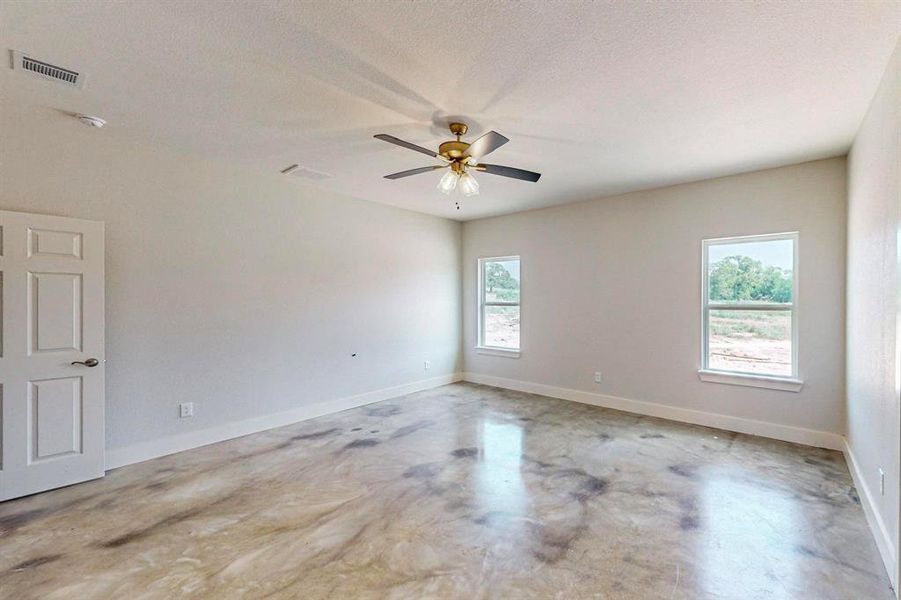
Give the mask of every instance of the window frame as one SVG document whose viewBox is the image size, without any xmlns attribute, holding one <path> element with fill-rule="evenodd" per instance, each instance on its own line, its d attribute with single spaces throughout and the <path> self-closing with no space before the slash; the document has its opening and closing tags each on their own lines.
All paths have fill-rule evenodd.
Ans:
<svg viewBox="0 0 901 600">
<path fill-rule="evenodd" d="M 706 239 L 702 240 L 701 315 L 701 351 L 699 377 L 704 381 L 799 392 L 804 382 L 800 379 L 799 356 L 799 231 L 780 233 L 736 236 Z M 792 372 L 790 376 L 784 376 L 717 369 L 709 368 L 709 318 L 711 310 L 739 310 L 781 312 L 789 312 L 791 316 Z M 793 255 L 792 276 L 792 302 L 788 304 L 778 304 L 761 302 L 735 303 L 711 302 L 709 298 L 709 250 L 711 246 L 733 244 L 766 242 L 792 240 Z"/>
<path fill-rule="evenodd" d="M 477 342 L 476 349 L 478 353 L 482 354 L 515 358 L 520 357 L 522 342 L 522 332 L 521 328 L 522 320 L 522 263 L 520 255 L 511 255 L 507 256 L 487 257 L 478 258 L 477 264 L 478 272 L 477 301 L 478 305 L 477 318 Z M 520 306 L 520 337 L 519 348 L 510 348 L 486 345 L 484 341 L 485 337 L 485 309 L 489 306 Z M 497 301 L 485 302 L 485 269 L 487 264 L 491 262 L 500 262 L 514 260 L 520 264 L 519 289 L 520 297 L 518 302 L 508 301 Z"/>
</svg>

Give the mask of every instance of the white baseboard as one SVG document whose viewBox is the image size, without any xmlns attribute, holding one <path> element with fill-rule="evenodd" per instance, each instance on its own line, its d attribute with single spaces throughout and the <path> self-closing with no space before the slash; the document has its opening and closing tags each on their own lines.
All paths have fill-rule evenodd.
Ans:
<svg viewBox="0 0 901 600">
<path fill-rule="evenodd" d="M 462 380 L 462 374 L 455 373 L 372 391 L 353 396 L 315 403 L 287 411 L 224 424 L 200 430 L 170 436 L 160 439 L 107 450 L 106 455 L 106 466 L 107 470 L 227 440 L 361 406 L 411 393 L 445 385 Z"/>
<path fill-rule="evenodd" d="M 845 438 L 843 451 L 865 515 L 896 594 L 898 596 L 898 567 L 896 550 L 889 532 L 873 500 L 873 496 L 862 475 L 857 461 L 848 442 Z"/>
<path fill-rule="evenodd" d="M 701 411 L 565 388 L 467 372 L 462 374 L 465 381 L 531 393 L 670 420 L 716 428 L 807 445 L 843 451 L 843 437 L 836 433 L 808 429 L 720 414 Z"/>
</svg>

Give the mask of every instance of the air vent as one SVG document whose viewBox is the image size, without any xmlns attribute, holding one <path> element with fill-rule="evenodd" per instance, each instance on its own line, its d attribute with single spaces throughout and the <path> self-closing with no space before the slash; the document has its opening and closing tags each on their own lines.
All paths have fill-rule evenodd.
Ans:
<svg viewBox="0 0 901 600">
<path fill-rule="evenodd" d="M 76 88 L 82 88 L 84 83 L 85 76 L 81 73 L 45 62 L 36 59 L 16 51 L 12 51 L 12 65 L 13 69 L 26 71 L 43 78 L 61 83 Z"/>
<path fill-rule="evenodd" d="M 294 164 L 281 171 L 281 173 L 297 177 L 314 181 L 320 181 L 332 178 L 334 176 L 313 170 Z"/>
</svg>

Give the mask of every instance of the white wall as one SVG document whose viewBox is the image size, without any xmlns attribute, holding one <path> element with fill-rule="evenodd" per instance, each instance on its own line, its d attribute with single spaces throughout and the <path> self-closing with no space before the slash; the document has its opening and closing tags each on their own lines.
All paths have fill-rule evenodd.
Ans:
<svg viewBox="0 0 901 600">
<path fill-rule="evenodd" d="M 5 105 L 0 116 L 3 141 L 0 159 L 0 208 L 106 221 L 107 237 L 107 447 L 114 450 L 135 444 L 459 371 L 460 356 L 460 227 L 459 223 L 322 192 L 294 178 L 248 172 L 126 140 L 113 124 L 95 131 L 52 110 Z M 177 419 L 178 402 L 194 401 L 195 418 Z M 431 371 L 424 371 L 423 360 L 431 360 Z"/>
<path fill-rule="evenodd" d="M 877 93 L 849 154 L 848 209 L 847 334 L 847 421 L 848 441 L 864 486 L 868 489 L 870 517 L 890 572 L 897 582 L 897 564 L 899 500 L 899 452 L 900 436 L 899 391 L 901 384 L 899 342 L 899 252 L 898 237 L 901 232 L 901 48 L 900 44 L 896 49 Z M 879 467 L 887 474 L 885 495 L 879 493 Z"/>
<path fill-rule="evenodd" d="M 463 235 L 464 259 L 464 367 L 466 372 L 524 381 L 819 431 L 841 433 L 844 426 L 844 298 L 846 163 L 844 157 L 464 223 Z M 800 374 L 805 383 L 800 393 L 699 382 L 701 241 L 706 238 L 791 231 L 800 231 Z M 522 258 L 522 356 L 517 359 L 480 355 L 474 349 L 477 338 L 477 258 L 519 254 Z M 603 372 L 603 384 L 593 383 L 593 372 Z"/>
</svg>

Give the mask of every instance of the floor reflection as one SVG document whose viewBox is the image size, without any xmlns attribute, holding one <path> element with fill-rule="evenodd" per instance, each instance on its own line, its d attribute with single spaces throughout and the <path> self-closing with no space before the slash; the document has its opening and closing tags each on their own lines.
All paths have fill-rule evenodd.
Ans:
<svg viewBox="0 0 901 600">
<path fill-rule="evenodd" d="M 704 589 L 713 597 L 740 584 L 750 597 L 764 597 L 772 599 L 802 598 L 804 590 L 797 589 L 799 578 L 797 557 L 790 557 L 809 535 L 796 499 L 786 494 L 784 490 L 739 478 L 741 474 L 727 472 L 710 474 L 704 479 L 696 512 L 701 534 L 700 569 Z"/>
<path fill-rule="evenodd" d="M 525 514 L 526 504 L 526 495 L 521 470 L 523 430 L 518 424 L 484 421 L 481 429 L 482 445 L 482 456 L 476 471 L 476 498 L 481 508 L 487 512 L 502 513 L 510 517 L 520 517 Z"/>
</svg>

